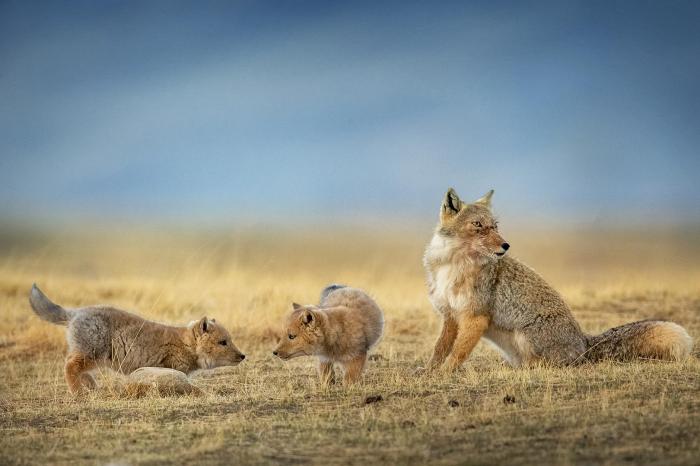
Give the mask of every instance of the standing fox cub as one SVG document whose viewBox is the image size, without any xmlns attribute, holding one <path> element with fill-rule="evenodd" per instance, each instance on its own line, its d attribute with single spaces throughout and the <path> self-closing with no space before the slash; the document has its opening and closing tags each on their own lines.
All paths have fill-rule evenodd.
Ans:
<svg viewBox="0 0 700 466">
<path fill-rule="evenodd" d="M 434 369 L 444 364 L 451 371 L 459 367 L 482 337 L 494 344 L 512 366 L 530 365 L 539 361 L 559 365 L 598 361 L 604 359 L 627 360 L 638 358 L 677 360 L 685 357 L 690 353 L 692 341 L 685 329 L 674 323 L 656 320 L 639 321 L 613 328 L 595 337 L 584 334 L 561 296 L 534 271 L 515 259 L 505 256 L 510 245 L 499 234 L 490 206 L 493 190 L 471 204 L 463 203 L 454 190 L 449 188 L 442 203 L 439 223 L 425 252 L 424 263 L 427 273 L 430 299 L 435 309 L 444 319 L 442 331 L 436 343 L 429 368 Z"/>
<path fill-rule="evenodd" d="M 382 311 L 374 301 L 364 292 L 358 289 L 337 285 L 330 285 L 322 291 L 319 306 L 310 305 L 304 306 L 293 303 L 293 311 L 286 320 L 286 332 L 272 354 L 284 360 L 300 356 L 317 356 L 319 360 L 318 373 L 323 384 L 334 382 L 333 363 L 339 363 L 344 369 L 344 383 L 353 383 L 359 379 L 366 363 L 369 349 L 376 344 L 382 335 L 384 322 Z"/>
<path fill-rule="evenodd" d="M 77 393 L 84 389 L 95 389 L 95 382 L 89 372 L 98 367 L 108 367 L 123 373 L 128 374 L 141 367 L 161 367 L 174 369 L 186 373 L 201 369 L 236 365 L 245 358 L 232 342 L 230 334 L 212 319 L 203 318 L 185 327 L 170 326 L 146 320 L 136 315 L 107 306 L 93 306 L 76 309 L 66 309 L 52 302 L 34 285 L 31 290 L 29 301 L 34 312 L 42 319 L 55 324 L 67 326 L 68 353 L 65 366 L 65 376 L 71 393 Z"/>
</svg>

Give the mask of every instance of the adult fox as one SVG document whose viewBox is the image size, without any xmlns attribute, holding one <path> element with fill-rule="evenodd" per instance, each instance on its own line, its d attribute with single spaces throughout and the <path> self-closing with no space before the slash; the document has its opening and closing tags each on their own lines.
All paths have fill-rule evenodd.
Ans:
<svg viewBox="0 0 700 466">
<path fill-rule="evenodd" d="M 657 320 L 640 321 L 613 328 L 600 335 L 592 336 L 583 333 L 562 297 L 534 271 L 514 258 L 505 255 L 510 246 L 499 233 L 490 206 L 493 189 L 472 204 L 463 203 L 452 187 L 446 194 L 441 206 L 439 223 L 425 252 L 424 263 L 427 273 L 430 299 L 435 309 L 444 319 L 442 331 L 436 343 L 429 370 L 443 366 L 450 371 L 458 369 L 482 337 L 493 343 L 501 352 L 508 363 L 515 367 L 541 362 L 562 365 L 599 361 L 603 359 L 626 360 L 641 358 L 676 360 L 686 357 L 692 349 L 692 340 L 685 329 L 675 323 Z"/>
</svg>

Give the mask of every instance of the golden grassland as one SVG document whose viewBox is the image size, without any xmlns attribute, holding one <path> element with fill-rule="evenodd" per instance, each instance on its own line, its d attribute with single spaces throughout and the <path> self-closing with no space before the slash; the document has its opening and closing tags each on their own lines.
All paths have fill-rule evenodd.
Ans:
<svg viewBox="0 0 700 466">
<path fill-rule="evenodd" d="M 482 342 L 462 370 L 453 375 L 415 376 L 414 369 L 425 364 L 441 324 L 427 300 L 420 255 L 431 231 L 409 232 L 396 228 L 372 236 L 357 229 L 318 231 L 241 231 L 225 233 L 97 230 L 81 234 L 57 233 L 48 236 L 7 230 L 0 240 L 0 464 L 228 464 L 257 463 L 330 464 L 395 463 L 476 464 L 575 463 L 592 464 L 697 464 L 700 457 L 700 365 L 697 354 L 683 362 L 606 363 L 570 368 L 512 369 L 503 365 L 495 351 Z M 584 329 L 592 333 L 629 321 L 653 317 L 671 319 L 685 326 L 695 339 L 700 335 L 700 248 L 698 231 L 667 232 L 526 230 L 503 233 L 513 246 L 510 252 L 532 266 L 563 293 Z M 62 372 L 65 345 L 63 329 L 39 320 L 29 309 L 26 295 L 35 280 L 53 300 L 69 307 L 106 302 L 159 321 L 183 324 L 206 314 L 229 327 L 236 343 L 249 357 L 241 365 L 204 374 L 195 381 L 205 391 L 203 396 L 162 397 L 154 393 L 130 398 L 117 389 L 119 377 L 107 372 L 98 375 L 99 390 L 78 400 L 68 395 Z M 279 323 L 293 301 L 315 303 L 322 287 L 331 282 L 346 283 L 369 290 L 386 312 L 386 330 L 360 385 L 318 387 L 313 361 L 306 357 L 283 363 L 270 354 Z"/>
</svg>

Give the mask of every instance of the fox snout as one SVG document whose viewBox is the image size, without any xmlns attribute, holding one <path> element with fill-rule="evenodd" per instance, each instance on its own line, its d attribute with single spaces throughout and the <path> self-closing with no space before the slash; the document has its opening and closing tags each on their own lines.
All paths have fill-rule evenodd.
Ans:
<svg viewBox="0 0 700 466">
<path fill-rule="evenodd" d="M 490 253 L 494 255 L 498 258 L 504 256 L 509 249 L 511 245 L 494 229 L 487 234 L 483 237 L 483 247 Z"/>
<path fill-rule="evenodd" d="M 285 350 L 278 347 L 274 350 L 272 352 L 273 355 L 283 360 L 288 360 L 299 356 L 303 356 L 307 354 L 304 350 L 294 348 Z"/>
<path fill-rule="evenodd" d="M 501 247 L 501 251 L 497 251 L 495 254 L 500 257 L 501 256 L 505 255 L 505 254 L 510 247 L 510 246 L 507 242 L 503 242 L 500 247 Z"/>
<path fill-rule="evenodd" d="M 278 357 L 283 360 L 289 359 L 289 354 L 283 351 L 277 349 L 273 351 L 272 352 L 273 355 Z"/>
</svg>

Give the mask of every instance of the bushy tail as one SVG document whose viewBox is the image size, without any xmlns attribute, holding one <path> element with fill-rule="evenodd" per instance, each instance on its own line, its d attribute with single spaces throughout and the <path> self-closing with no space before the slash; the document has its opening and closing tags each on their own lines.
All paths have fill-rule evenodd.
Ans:
<svg viewBox="0 0 700 466">
<path fill-rule="evenodd" d="M 345 285 L 337 284 L 331 284 L 324 288 L 321 293 L 319 303 L 322 306 L 330 294 L 335 291 L 339 289 L 346 288 L 346 286 Z"/>
<path fill-rule="evenodd" d="M 29 298 L 29 301 L 34 312 L 42 319 L 55 324 L 62 325 L 66 325 L 70 319 L 69 311 L 54 303 L 33 283 Z"/>
<path fill-rule="evenodd" d="M 586 359 L 593 362 L 609 359 L 620 361 L 627 361 L 637 359 L 681 360 L 690 354 L 693 344 L 692 339 L 684 328 L 672 322 L 653 320 L 646 320 L 632 323 L 612 328 L 599 335 L 589 337 L 589 347 L 585 355 Z"/>
</svg>

